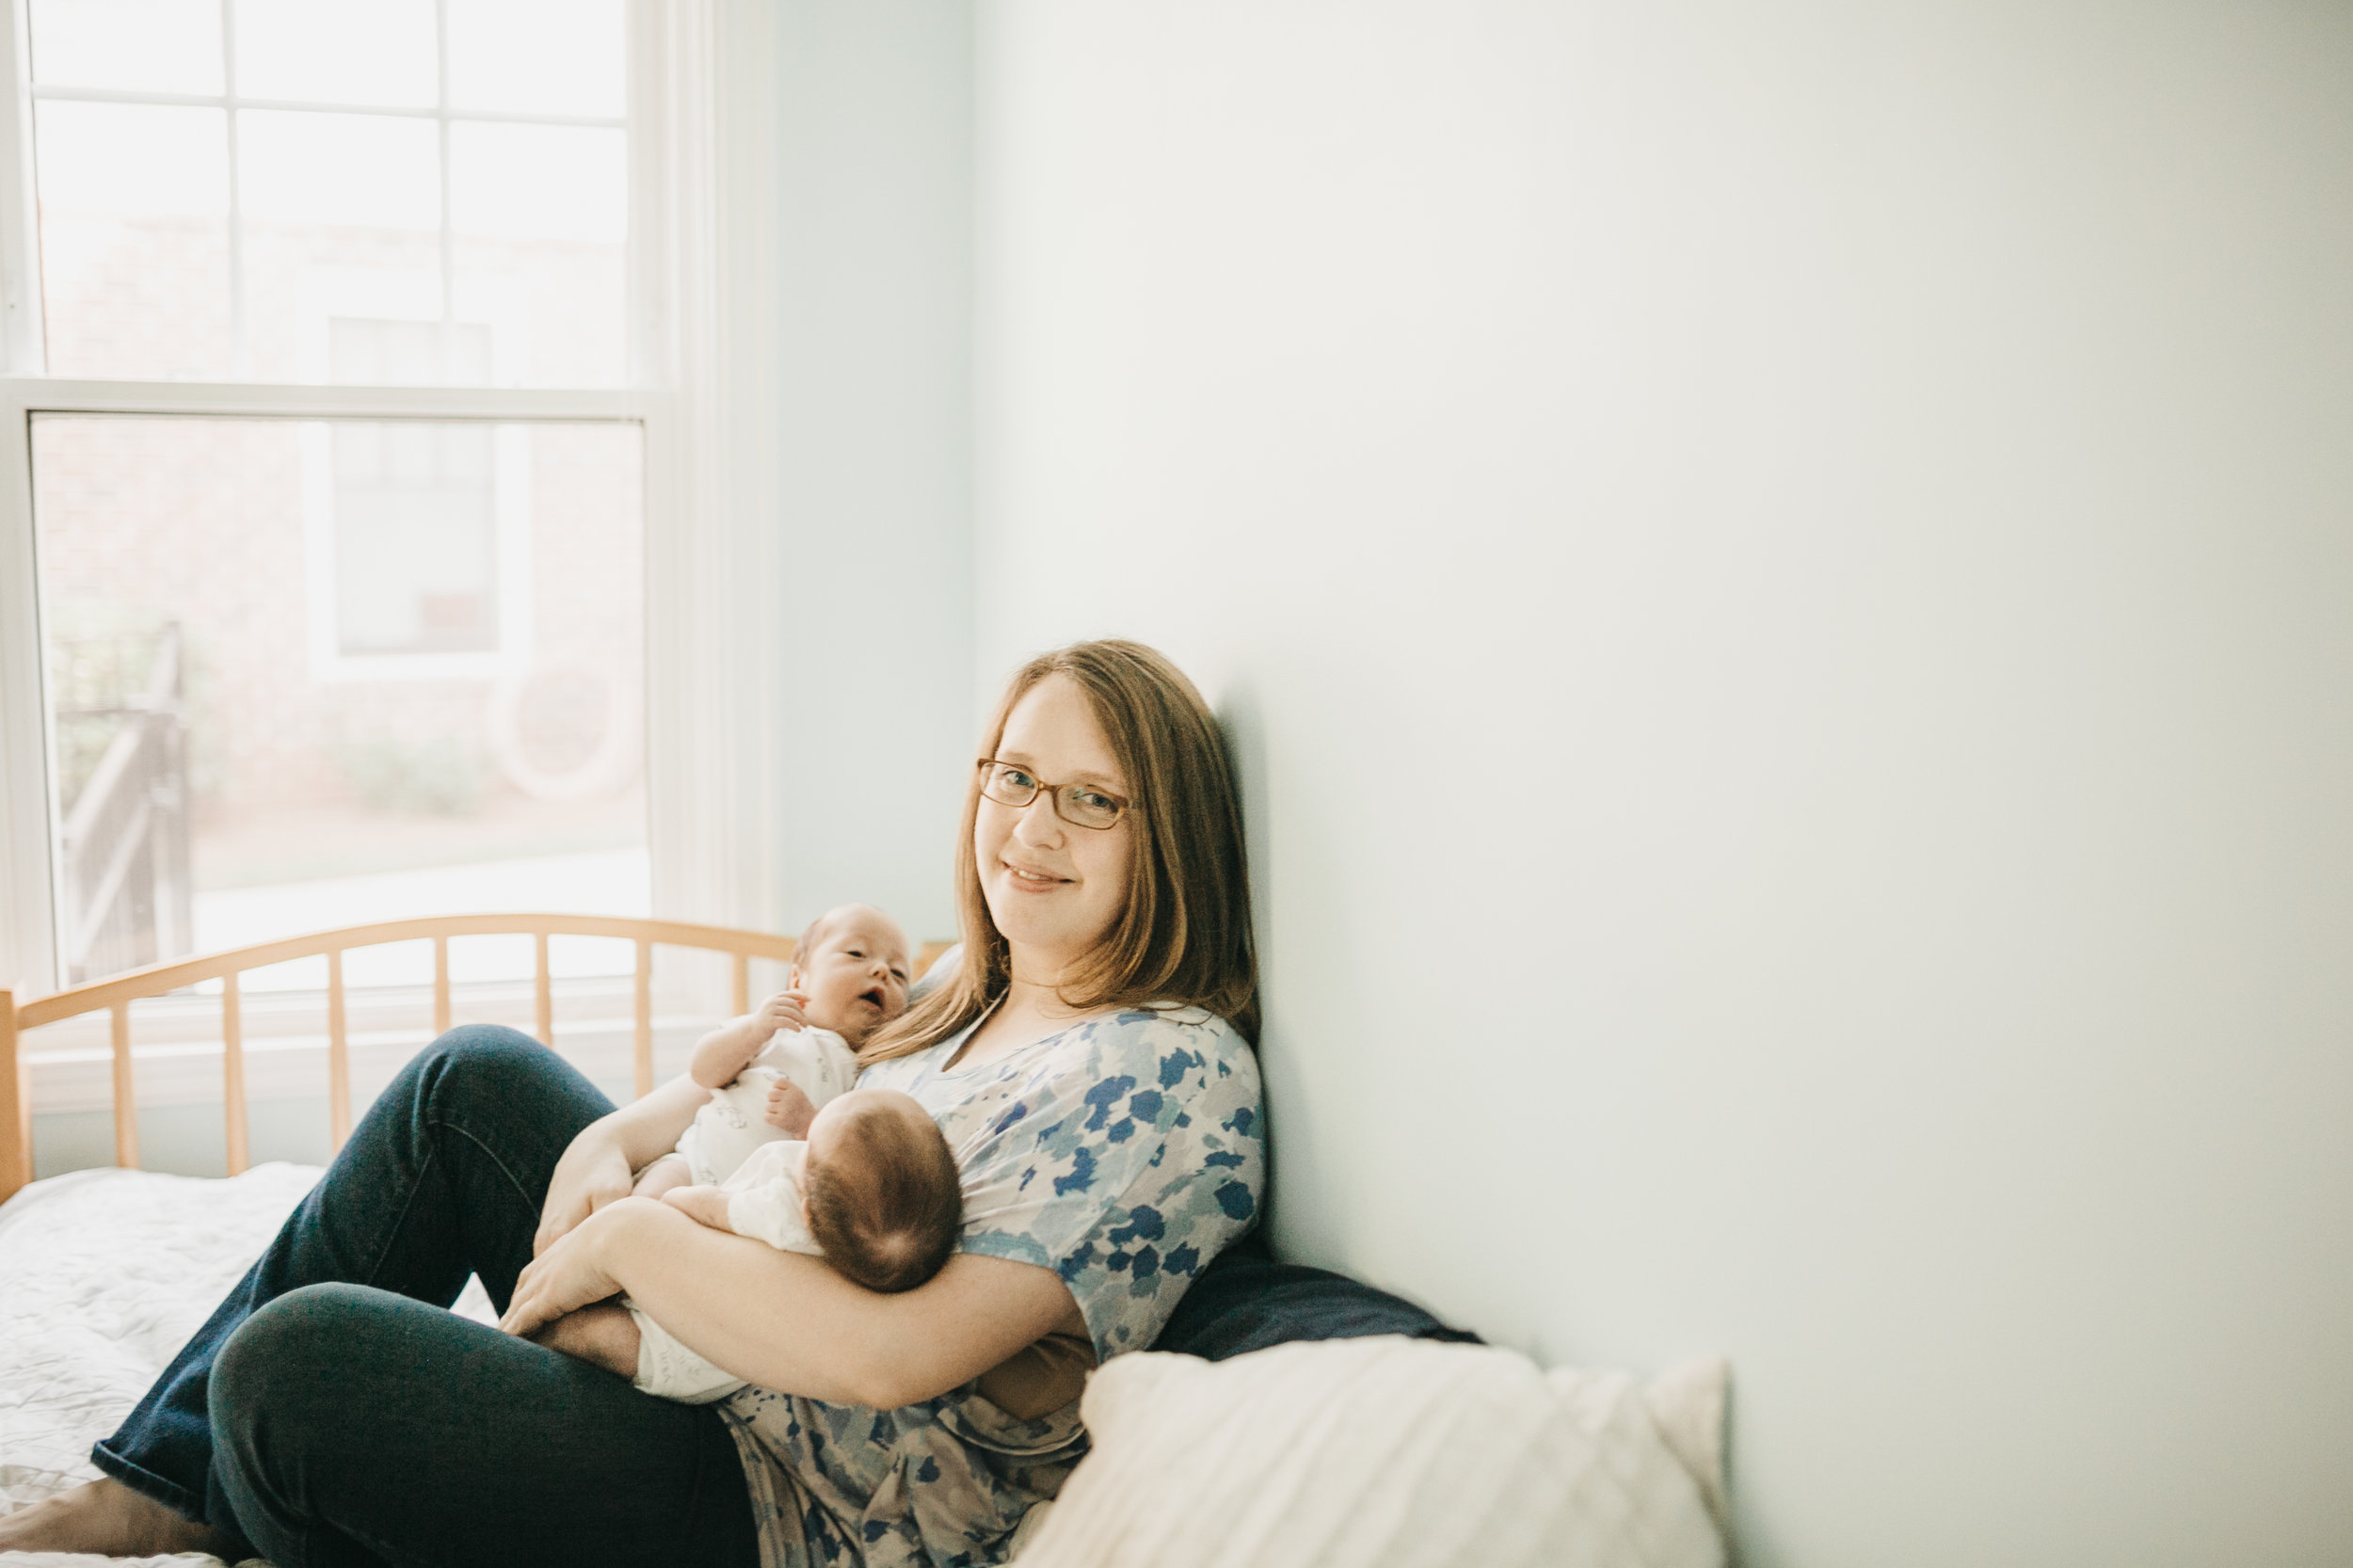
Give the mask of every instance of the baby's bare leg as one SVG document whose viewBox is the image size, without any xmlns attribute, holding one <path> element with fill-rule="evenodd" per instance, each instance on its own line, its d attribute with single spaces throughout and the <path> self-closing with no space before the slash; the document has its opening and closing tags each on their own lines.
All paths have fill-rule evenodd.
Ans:
<svg viewBox="0 0 2353 1568">
<path fill-rule="evenodd" d="M 636 1375 L 641 1334 L 629 1311 L 616 1300 L 606 1300 L 568 1314 L 531 1336 L 532 1341 L 578 1358 L 633 1381 Z"/>
<path fill-rule="evenodd" d="M 674 1153 L 662 1157 L 645 1168 L 638 1177 L 632 1189 L 632 1195 L 660 1199 L 666 1192 L 689 1184 L 692 1180 L 691 1171 L 684 1156 Z"/>
<path fill-rule="evenodd" d="M 709 1227 L 732 1233 L 728 1215 L 729 1196 L 721 1187 L 703 1185 L 681 1185 L 671 1189 L 663 1194 L 663 1201 Z"/>
</svg>

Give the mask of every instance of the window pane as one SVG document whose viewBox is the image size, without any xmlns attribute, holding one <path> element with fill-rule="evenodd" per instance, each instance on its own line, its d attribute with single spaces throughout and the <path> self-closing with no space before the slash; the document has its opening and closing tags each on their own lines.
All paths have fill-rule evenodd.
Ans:
<svg viewBox="0 0 2353 1568">
<path fill-rule="evenodd" d="M 55 717 L 63 946 L 76 979 L 171 956 L 363 920 L 480 909 L 551 908 L 642 915 L 648 900 L 642 798 L 639 438 L 635 425 L 395 422 L 304 422 L 38 416 L 33 440 L 45 659 Z M 408 324 L 344 324 L 344 340 L 397 338 Z M 371 979 L 355 969 L 353 984 L 428 983 L 431 969 Z"/>
<path fill-rule="evenodd" d="M 229 189 L 225 115 L 214 109 L 46 101 L 37 105 L 36 153 L 49 367 L 56 375 L 181 378 L 226 376 L 233 360 L 228 225 Z"/>
<path fill-rule="evenodd" d="M 241 204 L 248 221 L 346 226 L 356 228 L 437 230 L 440 222 L 440 183 L 436 127 L 429 120 L 319 113 L 248 111 L 240 116 Z"/>
<path fill-rule="evenodd" d="M 625 376 L 627 186 L 623 133 L 592 129 L 457 123 L 450 128 L 456 314 L 469 319 L 503 319 L 509 323 L 495 370 L 499 382 L 538 385 L 611 385 Z"/>
<path fill-rule="evenodd" d="M 438 103 L 434 0 L 238 0 L 234 8 L 238 93 L 245 97 L 288 101 L 427 107 Z"/>
<path fill-rule="evenodd" d="M 204 93 L 222 92 L 220 12 L 217 0 L 32 0 L 29 21 L 34 80 L 41 85 Z"/>
<path fill-rule="evenodd" d="M 624 9 L 621 0 L 446 0 L 451 104 L 459 108 L 505 112 L 620 118 L 626 111 Z"/>
<path fill-rule="evenodd" d="M 232 90 L 231 110 L 40 100 L 36 148 L 51 373 L 96 376 L 567 386 L 619 386 L 628 376 L 628 138 L 620 127 L 447 120 L 435 117 L 240 106 L 256 99 L 435 108 L 444 103 L 434 0 L 237 0 L 235 72 L 220 72 L 216 0 L 32 0 L 49 78 L 103 81 L 113 90 Z M 624 0 L 438 0 L 447 16 L 448 90 L 469 105 L 503 114 L 624 117 L 627 100 Z M 432 354 L 344 353 L 331 342 L 336 320 L 438 323 Z"/>
<path fill-rule="evenodd" d="M 429 121 L 345 115 L 248 111 L 239 115 L 244 206 L 243 245 L 250 373 L 261 378 L 306 381 L 375 379 L 367 369 L 400 370 L 398 360 L 347 350 L 336 365 L 331 323 L 340 318 L 437 320 L 442 315 L 440 169 L 436 127 Z M 423 382 L 439 376 L 392 374 L 384 378 Z"/>
</svg>

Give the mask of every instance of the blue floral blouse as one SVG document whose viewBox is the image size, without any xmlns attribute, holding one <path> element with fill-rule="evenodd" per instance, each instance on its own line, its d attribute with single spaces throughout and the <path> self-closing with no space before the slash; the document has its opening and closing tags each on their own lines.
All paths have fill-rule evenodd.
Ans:
<svg viewBox="0 0 2353 1568">
<path fill-rule="evenodd" d="M 1137 1010 L 1089 1019 L 984 1065 L 943 1072 L 965 1035 L 865 1070 L 860 1086 L 895 1088 L 916 1096 L 938 1120 L 964 1175 L 963 1250 L 1054 1269 L 1082 1311 L 1099 1360 L 1151 1344 L 1189 1284 L 1214 1255 L 1255 1224 L 1264 1186 L 1263 1109 L 1255 1054 L 1229 1023 L 1199 1010 Z M 931 1400 L 887 1412 L 746 1387 L 721 1406 L 745 1464 L 766 1568 L 952 1568 L 1002 1561 L 1006 1541 L 1031 1505 L 1052 1496 L 1087 1448 L 1077 1400 L 1040 1419 L 1015 1419 L 968 1386 Z"/>
</svg>

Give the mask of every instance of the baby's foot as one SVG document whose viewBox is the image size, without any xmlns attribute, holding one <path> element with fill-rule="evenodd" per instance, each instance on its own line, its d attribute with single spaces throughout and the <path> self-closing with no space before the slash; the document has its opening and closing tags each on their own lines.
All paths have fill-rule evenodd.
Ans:
<svg viewBox="0 0 2353 1568">
<path fill-rule="evenodd" d="M 232 1548 L 230 1541 L 204 1524 L 191 1520 L 110 1478 L 100 1478 L 0 1518 L 0 1553 L 22 1551 L 73 1552 L 122 1557 L 161 1556 L 183 1552 L 208 1552 L 217 1556 Z"/>
</svg>

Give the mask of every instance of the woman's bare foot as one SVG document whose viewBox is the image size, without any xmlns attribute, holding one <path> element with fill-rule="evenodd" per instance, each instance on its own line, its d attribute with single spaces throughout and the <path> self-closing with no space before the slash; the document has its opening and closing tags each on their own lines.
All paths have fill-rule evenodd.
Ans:
<svg viewBox="0 0 2353 1568">
<path fill-rule="evenodd" d="M 109 1478 L 101 1478 L 0 1518 L 0 1552 L 24 1551 L 78 1552 L 115 1556 L 152 1556 L 184 1552 L 209 1552 L 219 1555 L 231 1543 L 208 1527 L 187 1518 Z"/>
</svg>

